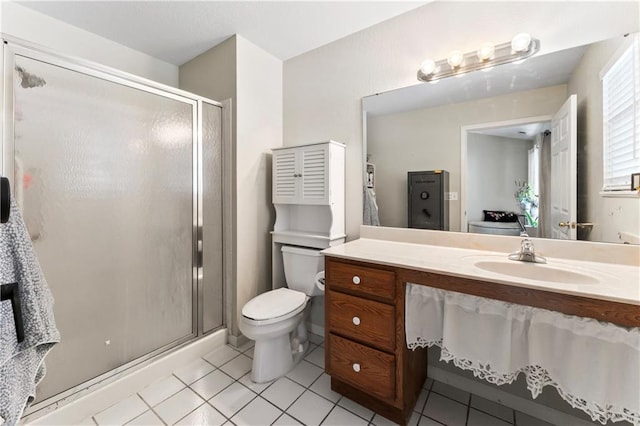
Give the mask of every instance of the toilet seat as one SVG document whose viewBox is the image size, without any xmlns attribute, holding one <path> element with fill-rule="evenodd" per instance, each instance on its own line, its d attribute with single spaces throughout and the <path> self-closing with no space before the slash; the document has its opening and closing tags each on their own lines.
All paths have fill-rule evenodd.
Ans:
<svg viewBox="0 0 640 426">
<path fill-rule="evenodd" d="M 245 304 L 242 310 L 242 314 L 246 321 L 254 325 L 264 325 L 274 323 L 295 315 L 305 309 L 308 296 L 302 292 L 297 291 L 286 288 L 280 288 L 275 290 L 269 291 L 257 296 Z"/>
</svg>

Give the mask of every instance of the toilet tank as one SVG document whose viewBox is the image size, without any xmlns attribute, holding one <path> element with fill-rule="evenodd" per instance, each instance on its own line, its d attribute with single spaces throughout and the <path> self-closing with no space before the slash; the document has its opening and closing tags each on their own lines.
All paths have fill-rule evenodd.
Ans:
<svg viewBox="0 0 640 426">
<path fill-rule="evenodd" d="M 286 283 L 288 288 L 302 292 L 310 296 L 322 295 L 322 291 L 315 285 L 315 278 L 316 274 L 324 269 L 324 258 L 319 249 L 314 249 L 289 246 L 283 246 L 281 250 L 283 257 L 283 263 Z"/>
</svg>

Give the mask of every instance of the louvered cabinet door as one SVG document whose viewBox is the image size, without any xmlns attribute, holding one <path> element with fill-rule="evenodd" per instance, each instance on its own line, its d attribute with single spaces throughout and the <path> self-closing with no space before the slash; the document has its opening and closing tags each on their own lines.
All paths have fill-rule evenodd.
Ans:
<svg viewBox="0 0 640 426">
<path fill-rule="evenodd" d="M 273 180 L 272 199 L 273 203 L 293 203 L 297 202 L 297 192 L 298 174 L 296 162 L 296 150 L 284 150 L 274 153 L 272 161 L 273 165 Z"/>
<path fill-rule="evenodd" d="M 304 149 L 301 152 L 301 184 L 301 194 L 300 202 L 307 204 L 329 204 L 329 145 L 315 145 Z"/>
</svg>

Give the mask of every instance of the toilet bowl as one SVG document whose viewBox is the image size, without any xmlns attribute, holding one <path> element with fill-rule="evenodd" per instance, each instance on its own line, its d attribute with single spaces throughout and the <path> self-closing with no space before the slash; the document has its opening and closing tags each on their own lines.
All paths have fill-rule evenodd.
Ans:
<svg viewBox="0 0 640 426">
<path fill-rule="evenodd" d="M 301 360 L 308 347 L 307 333 L 304 318 L 310 297 L 324 294 L 318 284 L 324 264 L 323 257 L 319 250 L 289 246 L 283 246 L 282 251 L 285 276 L 288 288 L 280 288 L 266 292 L 255 297 L 244 305 L 239 325 L 241 332 L 250 339 L 255 341 L 255 345 L 251 375 L 252 382 L 260 383 L 268 382 L 286 374 Z"/>
</svg>

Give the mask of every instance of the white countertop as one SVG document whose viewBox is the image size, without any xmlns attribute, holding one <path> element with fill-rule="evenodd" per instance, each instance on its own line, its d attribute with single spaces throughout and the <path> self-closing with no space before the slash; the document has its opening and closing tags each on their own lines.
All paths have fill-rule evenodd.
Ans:
<svg viewBox="0 0 640 426">
<path fill-rule="evenodd" d="M 507 260 L 508 253 L 492 251 L 450 247 L 383 240 L 361 238 L 357 240 L 324 250 L 323 254 L 335 257 L 430 272 L 515 286 L 638 305 L 640 305 L 640 268 L 636 266 L 559 258 L 547 258 L 547 266 Z M 570 284 L 563 282 L 556 282 L 525 278 L 488 271 L 475 265 L 481 261 L 497 263 L 503 262 L 512 262 L 517 266 L 528 268 L 555 268 L 589 277 L 592 282 Z"/>
</svg>

